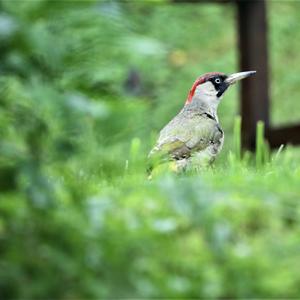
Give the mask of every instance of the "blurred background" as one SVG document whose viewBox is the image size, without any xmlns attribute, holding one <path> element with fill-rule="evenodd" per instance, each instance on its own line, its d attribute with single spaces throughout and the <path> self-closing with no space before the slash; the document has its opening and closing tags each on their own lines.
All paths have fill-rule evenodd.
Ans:
<svg viewBox="0 0 300 300">
<path fill-rule="evenodd" d="M 226 137 L 223 152 L 213 168 L 204 173 L 181 176 L 166 174 L 152 181 L 146 180 L 146 157 L 156 138 L 158 132 L 181 108 L 194 79 L 210 70 L 231 73 L 238 71 L 238 51 L 236 29 L 236 11 L 234 5 L 202 4 L 175 4 L 168 1 L 21 1 L 1 0 L 0 5 L 0 299 L 80 299 L 174 297 L 179 298 L 300 297 L 300 150 L 287 145 L 282 152 L 274 151 L 261 165 L 253 154 L 247 153 L 240 159 L 234 135 L 234 119 L 239 113 L 239 85 L 230 89 L 220 105 L 219 116 Z M 279 125 L 300 121 L 300 21 L 300 1 L 267 1 L 269 35 L 272 124 Z"/>
</svg>

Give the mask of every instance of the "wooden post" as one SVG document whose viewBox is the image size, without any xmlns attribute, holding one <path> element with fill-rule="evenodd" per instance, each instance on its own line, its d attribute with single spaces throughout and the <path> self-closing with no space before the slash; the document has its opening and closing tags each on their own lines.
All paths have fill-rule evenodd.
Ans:
<svg viewBox="0 0 300 300">
<path fill-rule="evenodd" d="M 241 100 L 242 130 L 242 141 L 244 148 L 254 149 L 255 143 L 256 123 L 260 120 L 265 123 L 265 127 L 268 131 L 269 125 L 269 105 L 268 82 L 268 64 L 267 41 L 266 6 L 265 0 L 241 0 L 237 1 L 238 19 L 238 27 L 240 55 L 240 71 L 257 70 L 255 78 L 247 79 L 242 81 Z"/>
</svg>

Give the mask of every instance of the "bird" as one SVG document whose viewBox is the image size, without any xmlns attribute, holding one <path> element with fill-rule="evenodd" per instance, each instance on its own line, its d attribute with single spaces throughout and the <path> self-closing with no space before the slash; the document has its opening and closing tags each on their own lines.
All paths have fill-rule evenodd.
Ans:
<svg viewBox="0 0 300 300">
<path fill-rule="evenodd" d="M 231 85 L 242 79 L 246 78 L 256 73 L 256 71 L 246 71 L 227 75 L 220 72 L 209 72 L 197 78 L 191 87 L 184 105 L 178 114 L 160 131 L 159 136 L 155 145 L 148 155 L 148 172 L 151 178 L 154 168 L 158 167 L 180 173 L 189 170 L 202 170 L 213 163 L 222 148 L 224 140 L 224 132 L 220 125 L 217 113 L 218 106 L 225 93 Z"/>
</svg>

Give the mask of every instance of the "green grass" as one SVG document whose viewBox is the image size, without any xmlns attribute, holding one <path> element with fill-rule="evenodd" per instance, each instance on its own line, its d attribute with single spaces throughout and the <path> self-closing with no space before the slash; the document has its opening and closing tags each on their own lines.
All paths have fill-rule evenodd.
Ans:
<svg viewBox="0 0 300 300">
<path fill-rule="evenodd" d="M 300 150 L 287 144 L 272 152 L 264 140 L 264 124 L 258 122 L 255 154 L 241 150 L 241 119 L 236 117 L 238 109 L 238 85 L 227 91 L 219 109 L 219 118 L 225 133 L 224 148 L 213 166 L 198 173 L 173 174 L 167 172 L 148 180 L 146 170 L 148 153 L 155 141 L 158 131 L 181 109 L 191 84 L 198 75 L 210 71 L 236 72 L 238 58 L 235 39 L 235 11 L 231 5 L 169 5 L 160 1 L 156 5 L 140 2 L 109 2 L 23 1 L 1 1 L 2 10 L 0 32 L 1 47 L 0 106 L 0 298 L 8 299 L 191 298 L 299 298 L 300 190 Z M 300 108 L 297 63 L 297 46 L 299 42 L 298 2 L 269 1 L 272 96 L 272 120 L 276 124 L 296 119 Z M 135 91 L 124 87 L 131 71 L 139 72 L 140 85 Z M 283 92 L 292 95 L 282 99 Z"/>
<path fill-rule="evenodd" d="M 258 124 L 257 150 L 255 154 L 242 158 L 239 143 L 240 118 L 236 120 L 235 127 L 235 151 L 228 161 L 222 162 L 200 174 L 185 174 L 180 176 L 167 173 L 148 182 L 143 171 L 137 168 L 109 185 L 101 193 L 99 203 L 105 199 L 110 199 L 112 207 L 107 211 L 108 240 L 115 241 L 121 234 L 122 238 L 116 245 L 115 254 L 127 270 L 134 273 L 133 288 L 127 295 L 154 297 L 164 295 L 171 297 L 251 297 L 290 297 L 299 295 L 298 282 L 300 274 L 296 266 L 299 256 L 299 201 L 298 203 L 300 173 L 299 162 L 294 162 L 291 148 L 272 155 L 272 159 L 267 160 L 269 154 L 263 141 L 263 124 Z"/>
</svg>

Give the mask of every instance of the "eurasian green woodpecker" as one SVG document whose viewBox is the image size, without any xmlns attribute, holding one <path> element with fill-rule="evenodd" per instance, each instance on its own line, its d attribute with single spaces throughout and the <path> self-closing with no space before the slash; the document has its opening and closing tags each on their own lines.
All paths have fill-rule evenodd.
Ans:
<svg viewBox="0 0 300 300">
<path fill-rule="evenodd" d="M 190 90 L 184 106 L 181 110 L 161 131 L 156 144 L 149 154 L 150 163 L 152 168 L 163 163 L 167 163 L 171 169 L 177 172 L 193 169 L 198 169 L 211 164 L 215 159 L 222 148 L 224 138 L 224 134 L 218 120 L 217 111 L 219 103 L 228 87 L 238 81 L 256 73 L 256 71 L 248 71 L 227 75 L 217 72 L 213 72 L 202 75 L 195 81 Z"/>
</svg>

